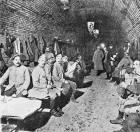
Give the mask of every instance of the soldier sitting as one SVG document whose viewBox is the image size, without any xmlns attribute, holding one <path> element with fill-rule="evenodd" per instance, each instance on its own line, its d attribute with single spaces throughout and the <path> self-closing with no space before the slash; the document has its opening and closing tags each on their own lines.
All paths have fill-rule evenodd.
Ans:
<svg viewBox="0 0 140 132">
<path fill-rule="evenodd" d="M 20 97 L 18 96 L 23 96 L 27 94 L 27 90 L 29 86 L 30 82 L 30 77 L 28 68 L 21 64 L 21 56 L 23 55 L 17 54 L 15 55 L 11 58 L 12 63 L 13 61 L 13 66 L 9 67 L 5 73 L 0 79 L 0 85 L 3 85 L 5 81 L 9 78 L 9 84 L 7 85 L 2 93 L 3 94 L 9 96 L 10 96 L 14 95 Z"/>
<path fill-rule="evenodd" d="M 136 113 L 133 113 L 126 115 L 125 119 L 123 123 L 123 126 L 120 130 L 116 131 L 113 132 L 140 132 L 140 114 Z"/>
<path fill-rule="evenodd" d="M 84 78 L 87 73 L 86 66 L 84 61 L 81 55 L 79 53 L 76 58 L 77 65 L 76 69 L 74 73 L 75 79 L 78 86 L 78 87 L 82 87 L 83 85 Z"/>
<path fill-rule="evenodd" d="M 85 76 L 87 72 L 86 70 L 86 66 L 81 56 L 81 55 L 78 54 L 76 57 L 76 58 L 71 59 L 68 63 L 67 66 L 67 71 L 66 69 L 65 75 L 66 79 L 73 81 L 77 84 L 78 88 L 82 87 L 83 86 L 84 76 Z"/>
<path fill-rule="evenodd" d="M 30 91 L 29 89 L 29 97 L 32 97 L 40 99 L 48 99 L 49 97 L 50 101 L 50 104 L 51 114 L 57 117 L 63 116 L 62 115 L 63 113 L 59 107 L 59 97 L 57 96 L 60 96 L 61 92 L 60 90 L 52 86 L 50 82 L 49 84 L 47 83 L 51 80 L 47 80 L 47 78 L 51 78 L 46 76 L 45 67 L 44 69 L 46 62 L 46 57 L 44 53 L 42 56 L 41 55 L 38 61 L 38 64 L 34 69 L 32 73 L 33 87 Z"/>
<path fill-rule="evenodd" d="M 76 82 L 76 80 L 74 74 L 74 73 L 77 67 L 78 63 L 79 62 L 69 61 L 67 65 L 67 68 L 65 72 L 65 77 L 68 81 L 69 80 Z"/>
<path fill-rule="evenodd" d="M 127 68 L 128 68 L 132 67 L 133 63 L 133 62 L 129 55 L 127 54 L 129 53 L 125 53 L 124 57 L 122 59 L 119 63 L 117 67 L 116 67 L 114 72 L 113 73 L 112 78 L 114 82 L 115 80 L 117 84 L 120 84 L 122 78 L 124 78 L 124 74 Z"/>
<path fill-rule="evenodd" d="M 56 62 L 54 63 L 53 72 L 53 81 L 55 85 L 59 88 L 63 88 L 64 93 L 67 93 L 71 87 L 72 91 L 72 94 L 70 100 L 71 98 L 71 101 L 76 103 L 77 101 L 75 99 L 74 95 L 76 91 L 77 86 L 75 82 L 68 80 L 65 79 L 63 65 L 62 59 L 62 55 L 60 54 L 56 56 Z"/>
</svg>

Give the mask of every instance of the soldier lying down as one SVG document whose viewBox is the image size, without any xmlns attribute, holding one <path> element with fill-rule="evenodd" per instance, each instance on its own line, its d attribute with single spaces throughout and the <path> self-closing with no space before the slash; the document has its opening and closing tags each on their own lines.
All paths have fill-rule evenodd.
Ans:
<svg viewBox="0 0 140 132">
<path fill-rule="evenodd" d="M 134 64 L 133 68 L 134 68 L 131 73 L 127 72 L 125 75 L 125 81 L 121 83 L 119 89 L 118 87 L 118 92 L 117 90 L 120 99 L 119 104 L 120 105 L 119 108 L 119 114 L 117 118 L 117 119 L 109 121 L 113 124 L 122 124 L 122 123 L 124 119 L 124 115 L 132 113 L 140 113 L 140 73 L 139 75 L 140 71 L 140 63 L 139 61 L 135 61 Z"/>
</svg>

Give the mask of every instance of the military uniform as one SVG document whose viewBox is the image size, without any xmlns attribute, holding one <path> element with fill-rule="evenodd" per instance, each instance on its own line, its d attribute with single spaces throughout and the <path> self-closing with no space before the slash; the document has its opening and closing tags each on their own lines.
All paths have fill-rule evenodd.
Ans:
<svg viewBox="0 0 140 132">
<path fill-rule="evenodd" d="M 139 72 L 138 72 L 140 68 L 138 67 L 134 69 L 132 73 L 128 74 L 129 73 L 125 73 L 125 81 L 122 83 L 121 84 L 119 88 L 118 86 L 119 102 L 119 112 L 118 116 L 116 120 L 111 120 L 111 123 L 116 124 L 121 124 L 123 121 L 124 114 L 127 114 L 140 112 L 140 101 L 139 97 L 140 93 L 140 77 Z"/>
<path fill-rule="evenodd" d="M 46 75 L 48 82 L 51 82 L 52 80 L 52 71 L 53 65 L 51 64 L 46 63 L 44 68 L 45 70 Z"/>
<path fill-rule="evenodd" d="M 72 100 L 74 102 L 76 102 L 74 96 L 74 95 L 76 91 L 77 86 L 75 82 L 69 80 L 65 80 L 64 75 L 63 65 L 58 62 L 56 62 L 54 63 L 53 72 L 53 81 L 56 86 L 60 88 L 63 88 L 63 94 L 65 94 L 66 95 L 71 87 L 72 91 L 71 101 Z"/>
<path fill-rule="evenodd" d="M 135 113 L 140 112 L 140 100 L 139 102 L 138 97 L 129 97 L 128 99 L 123 102 L 119 109 L 120 109 L 120 111 L 125 113 L 126 114 Z"/>
<path fill-rule="evenodd" d="M 18 67 L 14 66 L 9 67 L 7 71 L 5 73 L 0 79 L 0 84 L 3 84 L 8 78 L 9 76 L 9 86 L 8 84 L 9 89 L 7 90 L 9 90 L 14 87 L 16 89 L 15 92 L 17 95 L 23 92 L 23 91 L 28 89 L 30 82 L 30 77 L 28 68 L 22 65 Z"/>
<path fill-rule="evenodd" d="M 32 73 L 33 87 L 29 92 L 29 97 L 33 97 L 43 99 L 41 98 L 46 98 L 48 96 L 52 98 L 55 98 L 58 93 L 60 96 L 60 90 L 56 89 L 58 88 L 55 88 L 51 89 L 53 88 L 48 89 L 47 86 L 48 88 L 47 83 L 47 78 L 46 74 L 45 69 L 39 66 L 35 67 Z"/>
<path fill-rule="evenodd" d="M 93 58 L 94 68 L 97 72 L 97 75 L 100 75 L 104 69 L 104 66 L 103 61 L 105 56 L 103 50 L 99 49 L 97 49 L 94 54 Z"/>
</svg>

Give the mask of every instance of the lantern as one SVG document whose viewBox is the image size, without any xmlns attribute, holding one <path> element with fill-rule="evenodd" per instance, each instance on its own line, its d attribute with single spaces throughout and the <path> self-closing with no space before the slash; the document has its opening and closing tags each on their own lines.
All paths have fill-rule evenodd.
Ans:
<svg viewBox="0 0 140 132">
<path fill-rule="evenodd" d="M 68 5 L 69 5 L 69 0 L 60 0 L 60 1 L 63 5 L 63 9 L 66 10 L 70 8 Z"/>
<path fill-rule="evenodd" d="M 99 34 L 99 30 L 98 29 L 94 29 L 96 30 L 93 30 L 93 33 L 97 35 Z"/>
<path fill-rule="evenodd" d="M 87 22 L 88 30 L 91 35 L 94 35 L 95 38 L 97 38 L 99 34 L 99 30 L 98 29 L 94 29 L 94 27 L 95 23 L 93 22 Z"/>
<path fill-rule="evenodd" d="M 99 30 L 97 29 L 96 29 L 92 32 L 94 33 L 94 37 L 97 38 L 99 34 Z"/>
<path fill-rule="evenodd" d="M 94 22 L 87 22 L 88 30 L 92 36 L 93 32 L 94 34 Z"/>
</svg>

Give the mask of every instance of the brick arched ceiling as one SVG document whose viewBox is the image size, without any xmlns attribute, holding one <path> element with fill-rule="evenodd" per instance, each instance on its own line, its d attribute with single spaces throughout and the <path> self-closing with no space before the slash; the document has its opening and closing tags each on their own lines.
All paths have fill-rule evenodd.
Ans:
<svg viewBox="0 0 140 132">
<path fill-rule="evenodd" d="M 63 11 L 62 6 L 60 0 L 2 0 L 0 3 L 0 15 L 1 19 L 0 24 L 1 30 L 7 30 L 12 33 L 26 33 L 33 32 L 31 33 L 41 32 L 45 32 L 54 36 L 58 34 L 67 35 L 62 31 L 70 32 L 75 31 L 78 37 L 78 31 L 81 38 L 84 36 L 89 37 L 87 32 L 86 25 L 86 21 L 92 20 L 96 22 L 97 28 L 102 28 L 100 29 L 105 31 L 103 31 L 104 37 L 108 34 L 107 30 L 111 32 L 118 32 L 119 36 L 117 37 L 126 37 L 131 40 L 139 37 L 140 25 L 140 0 L 70 0 L 70 9 L 67 11 Z M 83 32 L 84 29 L 84 34 Z M 112 36 L 107 36 L 110 37 Z"/>
</svg>

